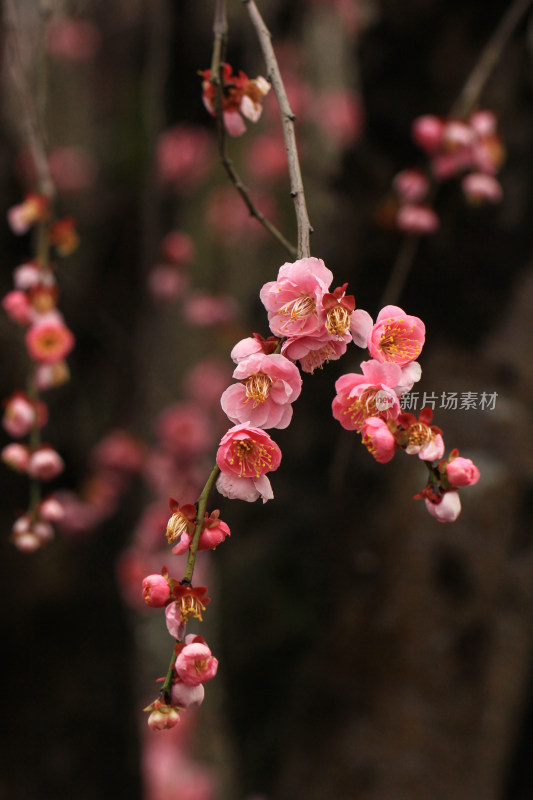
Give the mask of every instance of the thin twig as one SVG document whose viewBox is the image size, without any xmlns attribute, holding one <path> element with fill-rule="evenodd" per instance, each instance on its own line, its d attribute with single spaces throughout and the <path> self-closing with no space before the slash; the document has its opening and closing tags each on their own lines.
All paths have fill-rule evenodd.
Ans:
<svg viewBox="0 0 533 800">
<path fill-rule="evenodd" d="M 21 31 L 15 1 L 11 0 L 4 0 L 4 25 L 6 33 L 6 60 L 12 79 L 14 89 L 21 106 L 21 125 L 35 168 L 37 176 L 37 189 L 44 197 L 53 198 L 55 190 L 50 171 L 42 134 L 39 126 L 35 104 L 35 100 L 31 93 L 24 67 L 21 51 Z"/>
<path fill-rule="evenodd" d="M 494 32 L 483 49 L 474 67 L 464 84 L 448 115 L 450 117 L 467 117 L 474 109 L 487 82 L 500 59 L 504 49 L 520 21 L 532 4 L 533 0 L 516 0 L 503 16 Z M 420 236 L 412 234 L 405 238 L 400 247 L 396 261 L 391 271 L 384 291 L 382 296 L 381 305 L 397 303 L 403 290 L 419 246 Z"/>
<path fill-rule="evenodd" d="M 251 216 L 255 217 L 272 236 L 295 258 L 297 253 L 296 249 L 279 230 L 274 224 L 270 222 L 256 206 L 252 200 L 247 189 L 228 154 L 227 145 L 227 139 L 222 112 L 223 98 L 223 69 L 227 36 L 227 24 L 225 0 L 216 0 L 215 16 L 213 28 L 214 36 L 213 51 L 211 65 L 211 83 L 216 87 L 215 98 L 215 111 L 217 126 L 217 137 L 220 160 L 228 176 L 243 200 Z"/>
<path fill-rule="evenodd" d="M 284 138 L 287 153 L 290 179 L 290 192 L 294 202 L 298 232 L 298 258 L 305 258 L 310 256 L 310 234 L 312 230 L 308 215 L 296 142 L 294 122 L 295 116 L 289 103 L 271 40 L 271 35 L 256 5 L 254 0 L 242 0 L 247 7 L 250 18 L 258 37 L 263 54 L 267 70 L 267 77 L 272 84 L 281 113 Z"/>
</svg>

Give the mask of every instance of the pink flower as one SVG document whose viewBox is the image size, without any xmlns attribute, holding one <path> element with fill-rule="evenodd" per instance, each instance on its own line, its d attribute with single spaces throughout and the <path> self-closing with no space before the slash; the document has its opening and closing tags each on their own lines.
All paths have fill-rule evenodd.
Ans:
<svg viewBox="0 0 533 800">
<path fill-rule="evenodd" d="M 59 317 L 60 316 L 47 318 L 31 326 L 26 333 L 26 344 L 30 357 L 39 363 L 50 364 L 63 360 L 73 349 L 75 342 L 74 336 Z"/>
<path fill-rule="evenodd" d="M 333 360 L 337 360 L 346 352 L 347 346 L 346 341 L 337 339 L 326 332 L 321 336 L 316 335 L 289 337 L 284 343 L 281 350 L 282 354 L 293 361 L 298 360 L 303 371 L 307 373 L 313 373 L 315 369 L 320 368 L 326 363 Z"/>
<path fill-rule="evenodd" d="M 188 285 L 188 278 L 173 265 L 169 264 L 158 264 L 151 269 L 148 275 L 148 289 L 153 299 L 158 302 L 173 301 L 183 295 Z"/>
<path fill-rule="evenodd" d="M 177 601 L 173 601 L 168 604 L 165 609 L 165 617 L 167 629 L 170 635 L 177 640 L 181 640 L 185 634 L 186 624 L 181 614 L 181 603 Z"/>
<path fill-rule="evenodd" d="M 265 339 L 255 332 L 252 337 L 248 337 L 239 341 L 233 348 L 230 354 L 233 361 L 238 364 L 242 361 L 247 359 L 252 355 L 263 353 L 268 355 L 273 354 L 279 342 L 278 337 L 269 337 Z"/>
<path fill-rule="evenodd" d="M 47 496 L 39 505 L 39 514 L 40 518 L 49 522 L 56 523 L 62 520 L 65 515 L 65 510 L 63 504 L 54 496 Z"/>
<path fill-rule="evenodd" d="M 185 389 L 187 394 L 192 401 L 204 408 L 209 408 L 212 406 L 219 406 L 220 396 L 227 384 L 230 377 L 230 373 L 225 363 L 217 361 L 216 359 L 205 359 L 196 363 L 188 373 L 185 378 Z"/>
<path fill-rule="evenodd" d="M 396 221 L 398 229 L 406 233 L 421 235 L 434 233 L 439 229 L 439 220 L 437 214 L 428 206 L 424 205 L 406 204 L 399 209 L 397 214 Z"/>
<path fill-rule="evenodd" d="M 376 322 L 368 336 L 367 343 L 370 355 L 378 361 L 403 365 L 415 360 L 421 352 L 425 339 L 425 326 L 421 319 L 407 314 L 397 306 L 390 305 L 383 308 L 379 313 Z"/>
<path fill-rule="evenodd" d="M 502 197 L 502 188 L 500 183 L 496 178 L 491 175 L 479 172 L 472 172 L 465 176 L 462 181 L 462 188 L 468 200 L 473 203 L 481 203 L 486 202 L 497 203 L 501 201 Z"/>
<path fill-rule="evenodd" d="M 27 447 L 18 443 L 11 443 L 2 449 L 1 454 L 2 461 L 11 468 L 18 472 L 22 472 L 26 471 L 29 461 L 29 451 Z"/>
<path fill-rule="evenodd" d="M 357 92 L 344 89 L 328 89 L 319 93 L 312 108 L 314 121 L 321 129 L 327 138 L 339 147 L 347 147 L 355 142 L 363 127 L 364 114 L 360 96 Z"/>
<path fill-rule="evenodd" d="M 97 471 L 113 471 L 121 473 L 134 473 L 139 471 L 142 465 L 144 452 L 141 443 L 126 431 L 119 429 L 114 429 L 98 442 L 91 452 L 91 461 L 93 469 Z"/>
<path fill-rule="evenodd" d="M 374 361 L 368 361 L 361 364 L 363 374 L 352 373 L 341 376 L 335 384 L 337 394 L 332 403 L 332 409 L 333 415 L 345 429 L 361 431 L 367 417 L 379 416 L 383 419 L 396 419 L 400 412 L 399 400 L 393 388 L 401 378 L 401 370 L 398 365 L 389 363 L 384 364 Z"/>
<path fill-rule="evenodd" d="M 355 309 L 350 318 L 350 332 L 353 340 L 356 345 L 362 348 L 366 348 L 368 335 L 373 327 L 373 322 L 372 318 L 368 312 L 362 309 Z"/>
<path fill-rule="evenodd" d="M 59 59 L 74 62 L 88 61 L 94 57 L 100 45 L 101 36 L 99 31 L 93 23 L 87 20 L 76 19 L 58 15 L 52 17 L 46 27 L 46 48 L 49 53 Z"/>
<path fill-rule="evenodd" d="M 453 490 L 445 492 L 439 503 L 432 502 L 429 498 L 425 497 L 425 504 L 428 512 L 440 522 L 452 522 L 456 520 L 461 511 L 461 503 L 458 491 Z"/>
<path fill-rule="evenodd" d="M 31 320 L 31 309 L 29 299 L 25 292 L 18 290 L 14 290 L 5 295 L 2 301 L 2 306 L 10 318 L 14 321 L 27 326 Z"/>
<path fill-rule="evenodd" d="M 260 118 L 262 111 L 262 101 L 270 89 L 270 84 L 261 76 L 251 81 L 242 70 L 238 75 L 232 75 L 233 69 L 229 64 L 223 64 L 222 113 L 225 127 L 231 136 L 241 136 L 246 130 L 242 115 L 254 123 Z M 202 98 L 205 106 L 211 115 L 216 115 L 216 97 L 217 89 L 211 81 L 211 70 L 204 70 L 202 74 L 203 78 L 202 87 Z"/>
<path fill-rule="evenodd" d="M 163 575 L 157 574 L 153 574 L 144 578 L 142 582 L 142 592 L 145 603 L 149 606 L 155 608 L 160 608 L 165 606 L 170 597 L 170 587 L 168 581 Z"/>
<path fill-rule="evenodd" d="M 413 204 L 418 204 L 426 197 L 429 187 L 429 183 L 428 179 L 420 170 L 414 169 L 405 169 L 396 174 L 393 180 L 393 187 L 402 203 Z"/>
<path fill-rule="evenodd" d="M 14 438 L 19 438 L 28 434 L 32 427 L 36 424 L 40 426 L 44 425 L 47 419 L 47 415 L 46 406 L 41 403 L 36 408 L 36 404 L 22 392 L 15 392 L 12 396 L 5 401 L 5 410 L 2 421 L 3 426 L 7 433 Z"/>
<path fill-rule="evenodd" d="M 25 233 L 36 223 L 45 219 L 48 213 L 49 201 L 43 196 L 31 193 L 27 195 L 22 203 L 12 207 L 8 211 L 7 216 L 9 225 L 14 234 L 21 235 Z"/>
<path fill-rule="evenodd" d="M 227 245 L 235 245 L 245 236 L 258 240 L 266 238 L 265 228 L 252 216 L 240 197 L 231 186 L 222 185 L 214 188 L 210 194 L 207 209 L 207 221 L 212 232 Z M 264 215 L 275 222 L 277 211 L 273 195 L 262 192 L 256 192 L 254 196 L 256 204 L 261 210 Z"/>
<path fill-rule="evenodd" d="M 362 442 L 378 463 L 386 463 L 392 459 L 395 453 L 396 447 L 396 442 L 394 436 L 386 423 L 379 417 L 372 416 L 365 419 L 361 430 L 362 438 Z"/>
<path fill-rule="evenodd" d="M 441 429 L 430 424 L 433 418 L 433 411 L 429 408 L 425 408 L 420 411 L 418 419 L 413 415 L 409 413 L 402 413 L 398 419 L 398 422 L 407 433 L 406 442 L 402 445 L 408 455 L 418 455 L 421 460 L 428 461 L 441 460 L 445 450 Z"/>
<path fill-rule="evenodd" d="M 461 486 L 472 485 L 478 482 L 480 475 L 479 470 L 471 460 L 463 457 L 457 456 L 446 465 L 446 474 L 451 485 L 456 486 Z"/>
<path fill-rule="evenodd" d="M 287 428 L 292 418 L 292 404 L 301 392 L 302 381 L 298 368 L 282 354 L 266 355 L 259 353 L 249 356 L 246 360 L 240 361 L 233 373 L 233 377 L 244 382 L 229 386 L 222 395 L 221 400 L 222 409 L 233 423 L 246 423 L 259 428 Z"/>
<path fill-rule="evenodd" d="M 11 535 L 11 539 L 14 545 L 20 550 L 27 553 L 33 552 L 52 539 L 54 535 L 53 527 L 46 521 L 35 520 L 30 514 L 24 514 L 17 519 L 12 528 Z"/>
<path fill-rule="evenodd" d="M 287 171 L 287 155 L 283 138 L 281 134 L 268 133 L 260 136 L 256 136 L 250 144 L 246 156 L 246 161 L 248 170 L 254 178 L 265 181 L 272 181 L 284 177 Z"/>
<path fill-rule="evenodd" d="M 185 456 L 192 454 L 199 454 L 206 451 L 212 444 L 212 433 L 210 420 L 205 410 L 192 403 L 176 403 L 167 407 L 157 418 L 154 427 L 155 432 L 166 450 Z"/>
<path fill-rule="evenodd" d="M 24 292 L 36 288 L 41 282 L 43 276 L 39 267 L 37 264 L 29 262 L 22 264 L 15 268 L 13 275 L 14 284 L 16 289 Z"/>
<path fill-rule="evenodd" d="M 56 147 L 50 152 L 49 161 L 50 171 L 55 185 L 61 192 L 80 192 L 90 188 L 95 184 L 98 168 L 96 161 L 93 155 L 81 147 L 73 146 L 69 147 Z"/>
<path fill-rule="evenodd" d="M 205 690 L 203 684 L 191 685 L 179 680 L 173 683 L 171 690 L 171 700 L 173 705 L 182 708 L 187 708 L 191 706 L 200 706 L 204 699 Z"/>
<path fill-rule="evenodd" d="M 189 324 L 199 327 L 205 327 L 226 325 L 235 320 L 238 310 L 238 304 L 234 297 L 229 295 L 213 295 L 206 292 L 196 291 L 188 296 L 187 300 L 184 306 L 183 313 L 185 318 Z"/>
<path fill-rule="evenodd" d="M 314 335 L 322 331 L 325 319 L 325 313 L 322 307 L 322 298 L 328 291 L 334 276 L 321 259 L 310 257 L 291 263 L 286 263 L 279 269 L 277 280 L 265 284 L 260 291 L 260 297 L 268 313 L 269 324 L 272 331 L 277 336 L 288 337 Z"/>
<path fill-rule="evenodd" d="M 195 252 L 194 243 L 189 235 L 181 231 L 171 231 L 165 235 L 160 245 L 160 252 L 163 259 L 168 262 L 178 267 L 185 267 L 192 261 Z"/>
<path fill-rule="evenodd" d="M 242 423 L 230 429 L 222 438 L 217 453 L 217 463 L 222 472 L 217 481 L 217 489 L 225 496 L 254 501 L 261 495 L 264 503 L 273 496 L 269 480 L 266 477 L 266 473 L 277 469 L 281 460 L 281 452 L 278 446 L 265 431 Z"/>
<path fill-rule="evenodd" d="M 212 653 L 201 637 L 187 636 L 186 643 L 179 652 L 176 659 L 175 666 L 176 671 L 179 677 L 186 685 L 195 686 L 208 681 L 215 677 L 218 667 L 218 660 L 212 656 Z"/>
<path fill-rule="evenodd" d="M 205 178 L 212 161 L 212 142 L 210 134 L 203 127 L 182 124 L 174 127 L 162 133 L 158 139 L 156 154 L 158 172 L 161 181 L 184 193 L 189 192 L 198 186 Z"/>
<path fill-rule="evenodd" d="M 45 481 L 51 480 L 58 476 L 64 469 L 65 465 L 63 459 L 54 449 L 47 445 L 42 445 L 33 452 L 30 457 L 27 469 L 28 474 L 36 480 Z"/>
<path fill-rule="evenodd" d="M 214 510 L 209 517 L 206 512 L 201 533 L 198 542 L 198 551 L 202 551 L 214 549 L 230 535 L 230 530 L 228 525 L 219 518 L 219 510 Z M 195 529 L 188 526 L 181 533 L 179 542 L 172 548 L 172 552 L 176 555 L 181 555 L 187 551 L 191 543 Z"/>
<path fill-rule="evenodd" d="M 62 385 L 70 379 L 70 374 L 68 366 L 64 359 L 53 363 L 42 363 L 38 364 L 35 374 L 35 379 L 36 385 L 40 392 L 48 389 Z"/>
<path fill-rule="evenodd" d="M 148 721 L 148 726 L 153 730 L 165 730 L 173 727 L 179 722 L 179 714 L 177 709 L 171 706 L 163 704 L 159 701 L 155 701 L 153 704 L 144 709 L 146 711 L 151 711 Z"/>
<path fill-rule="evenodd" d="M 444 122 L 438 117 L 430 115 L 425 115 L 415 119 L 412 128 L 412 133 L 413 139 L 417 145 L 430 154 L 434 153 L 439 149 L 441 145 L 444 126 Z"/>
</svg>

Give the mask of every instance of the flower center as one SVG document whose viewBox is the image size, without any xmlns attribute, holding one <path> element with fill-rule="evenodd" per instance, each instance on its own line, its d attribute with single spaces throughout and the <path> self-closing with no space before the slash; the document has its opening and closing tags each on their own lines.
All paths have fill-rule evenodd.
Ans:
<svg viewBox="0 0 533 800">
<path fill-rule="evenodd" d="M 350 324 L 350 312 L 339 303 L 327 312 L 326 319 L 326 328 L 330 334 L 340 337 L 344 335 Z"/>
<path fill-rule="evenodd" d="M 256 478 L 260 476 L 271 469 L 272 460 L 272 456 L 269 448 L 250 439 L 239 440 L 234 443 L 233 450 L 234 459 L 231 460 L 231 464 L 236 459 L 239 466 L 239 477 L 249 476 L 250 472 L 255 473 Z"/>
<path fill-rule="evenodd" d="M 431 441 L 433 435 L 429 426 L 424 423 L 418 422 L 410 426 L 408 432 L 408 440 L 409 446 L 420 447 Z"/>
<path fill-rule="evenodd" d="M 171 543 L 180 537 L 184 533 L 186 532 L 190 521 L 187 518 L 181 511 L 178 511 L 173 513 L 167 524 L 166 535 L 167 541 Z"/>
<path fill-rule="evenodd" d="M 362 426 L 365 419 L 372 416 L 377 416 L 381 413 L 376 404 L 376 396 L 379 390 L 374 387 L 369 387 L 362 391 L 360 396 L 354 399 L 348 409 L 352 421 L 358 431 Z"/>
<path fill-rule="evenodd" d="M 204 671 L 208 667 L 209 659 L 207 658 L 205 659 L 196 661 L 194 665 L 195 670 L 199 674 Z"/>
<path fill-rule="evenodd" d="M 308 295 L 303 295 L 294 300 L 289 301 L 279 309 L 279 313 L 285 315 L 290 316 L 291 321 L 306 317 L 316 313 L 316 306 L 313 298 Z"/>
<path fill-rule="evenodd" d="M 253 408 L 262 403 L 267 399 L 273 382 L 270 377 L 262 373 L 256 373 L 247 378 L 245 385 L 246 389 L 246 402 L 251 399 L 253 402 Z"/>
<path fill-rule="evenodd" d="M 186 623 L 191 617 L 195 617 L 200 621 L 202 621 L 202 615 L 201 613 L 205 608 L 198 598 L 189 594 L 182 597 L 180 603 L 180 613 L 182 620 Z"/>
<path fill-rule="evenodd" d="M 413 360 L 418 356 L 421 350 L 421 345 L 418 340 L 410 335 L 414 329 L 408 330 L 405 326 L 405 322 L 401 320 L 398 322 L 394 322 L 385 326 L 384 331 L 380 338 L 379 344 L 379 348 L 387 360 L 394 363 L 399 360 Z"/>
</svg>

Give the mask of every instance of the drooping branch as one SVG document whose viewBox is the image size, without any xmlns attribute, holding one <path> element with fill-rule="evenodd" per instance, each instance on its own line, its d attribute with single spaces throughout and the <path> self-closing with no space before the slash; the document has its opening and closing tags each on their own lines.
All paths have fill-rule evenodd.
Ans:
<svg viewBox="0 0 533 800">
<path fill-rule="evenodd" d="M 254 0 L 242 0 L 247 8 L 252 23 L 256 31 L 263 54 L 267 70 L 267 77 L 272 84 L 281 113 L 284 139 L 287 153 L 290 181 L 290 192 L 294 202 L 298 232 L 298 258 L 310 257 L 310 236 L 312 229 L 308 215 L 299 160 L 294 127 L 295 116 L 290 106 L 271 39 L 271 35 L 256 5 Z"/>
<path fill-rule="evenodd" d="M 45 146 L 39 124 L 36 108 L 35 99 L 32 94 L 25 71 L 21 45 L 22 37 L 19 17 L 15 0 L 4 0 L 4 26 L 6 34 L 6 61 L 18 101 L 21 108 L 20 122 L 24 139 L 31 154 L 36 173 L 37 181 L 36 189 L 41 194 L 50 199 L 55 195 L 55 189 L 48 163 Z"/>
<path fill-rule="evenodd" d="M 277 228 L 254 204 L 247 189 L 228 154 L 227 145 L 227 139 L 222 110 L 223 100 L 223 68 L 227 36 L 227 21 L 225 0 L 216 0 L 215 15 L 213 28 L 214 36 L 213 51 L 211 65 L 211 82 L 215 87 L 215 110 L 217 126 L 217 138 L 220 160 L 229 178 L 241 196 L 251 216 L 255 217 L 272 236 L 286 249 L 293 258 L 296 256 L 296 249 Z"/>
</svg>

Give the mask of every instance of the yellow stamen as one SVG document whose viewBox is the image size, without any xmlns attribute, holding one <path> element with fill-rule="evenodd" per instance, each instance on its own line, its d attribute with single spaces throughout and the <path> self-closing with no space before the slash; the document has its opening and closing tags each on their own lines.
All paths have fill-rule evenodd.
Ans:
<svg viewBox="0 0 533 800">
<path fill-rule="evenodd" d="M 421 447 L 430 442 L 433 437 L 433 434 L 429 426 L 424 423 L 418 422 L 410 426 L 408 432 L 408 443 L 409 447 Z"/>
<path fill-rule="evenodd" d="M 246 381 L 246 394 L 247 400 L 244 402 L 253 401 L 253 408 L 262 403 L 267 399 L 273 382 L 270 377 L 262 373 L 257 373 L 250 376 Z"/>
<path fill-rule="evenodd" d="M 282 306 L 279 310 L 279 314 L 290 316 L 290 320 L 300 319 L 309 315 L 316 313 L 316 307 L 313 297 L 304 294 L 295 300 L 290 301 Z"/>
<path fill-rule="evenodd" d="M 176 511 L 170 518 L 167 524 L 166 535 L 167 541 L 171 543 L 180 537 L 184 533 L 186 532 L 190 521 L 188 519 L 181 511 Z"/>
<path fill-rule="evenodd" d="M 344 335 L 350 324 L 350 312 L 339 303 L 327 312 L 326 319 L 326 328 L 331 335 L 339 336 L 340 337 Z"/>
</svg>

